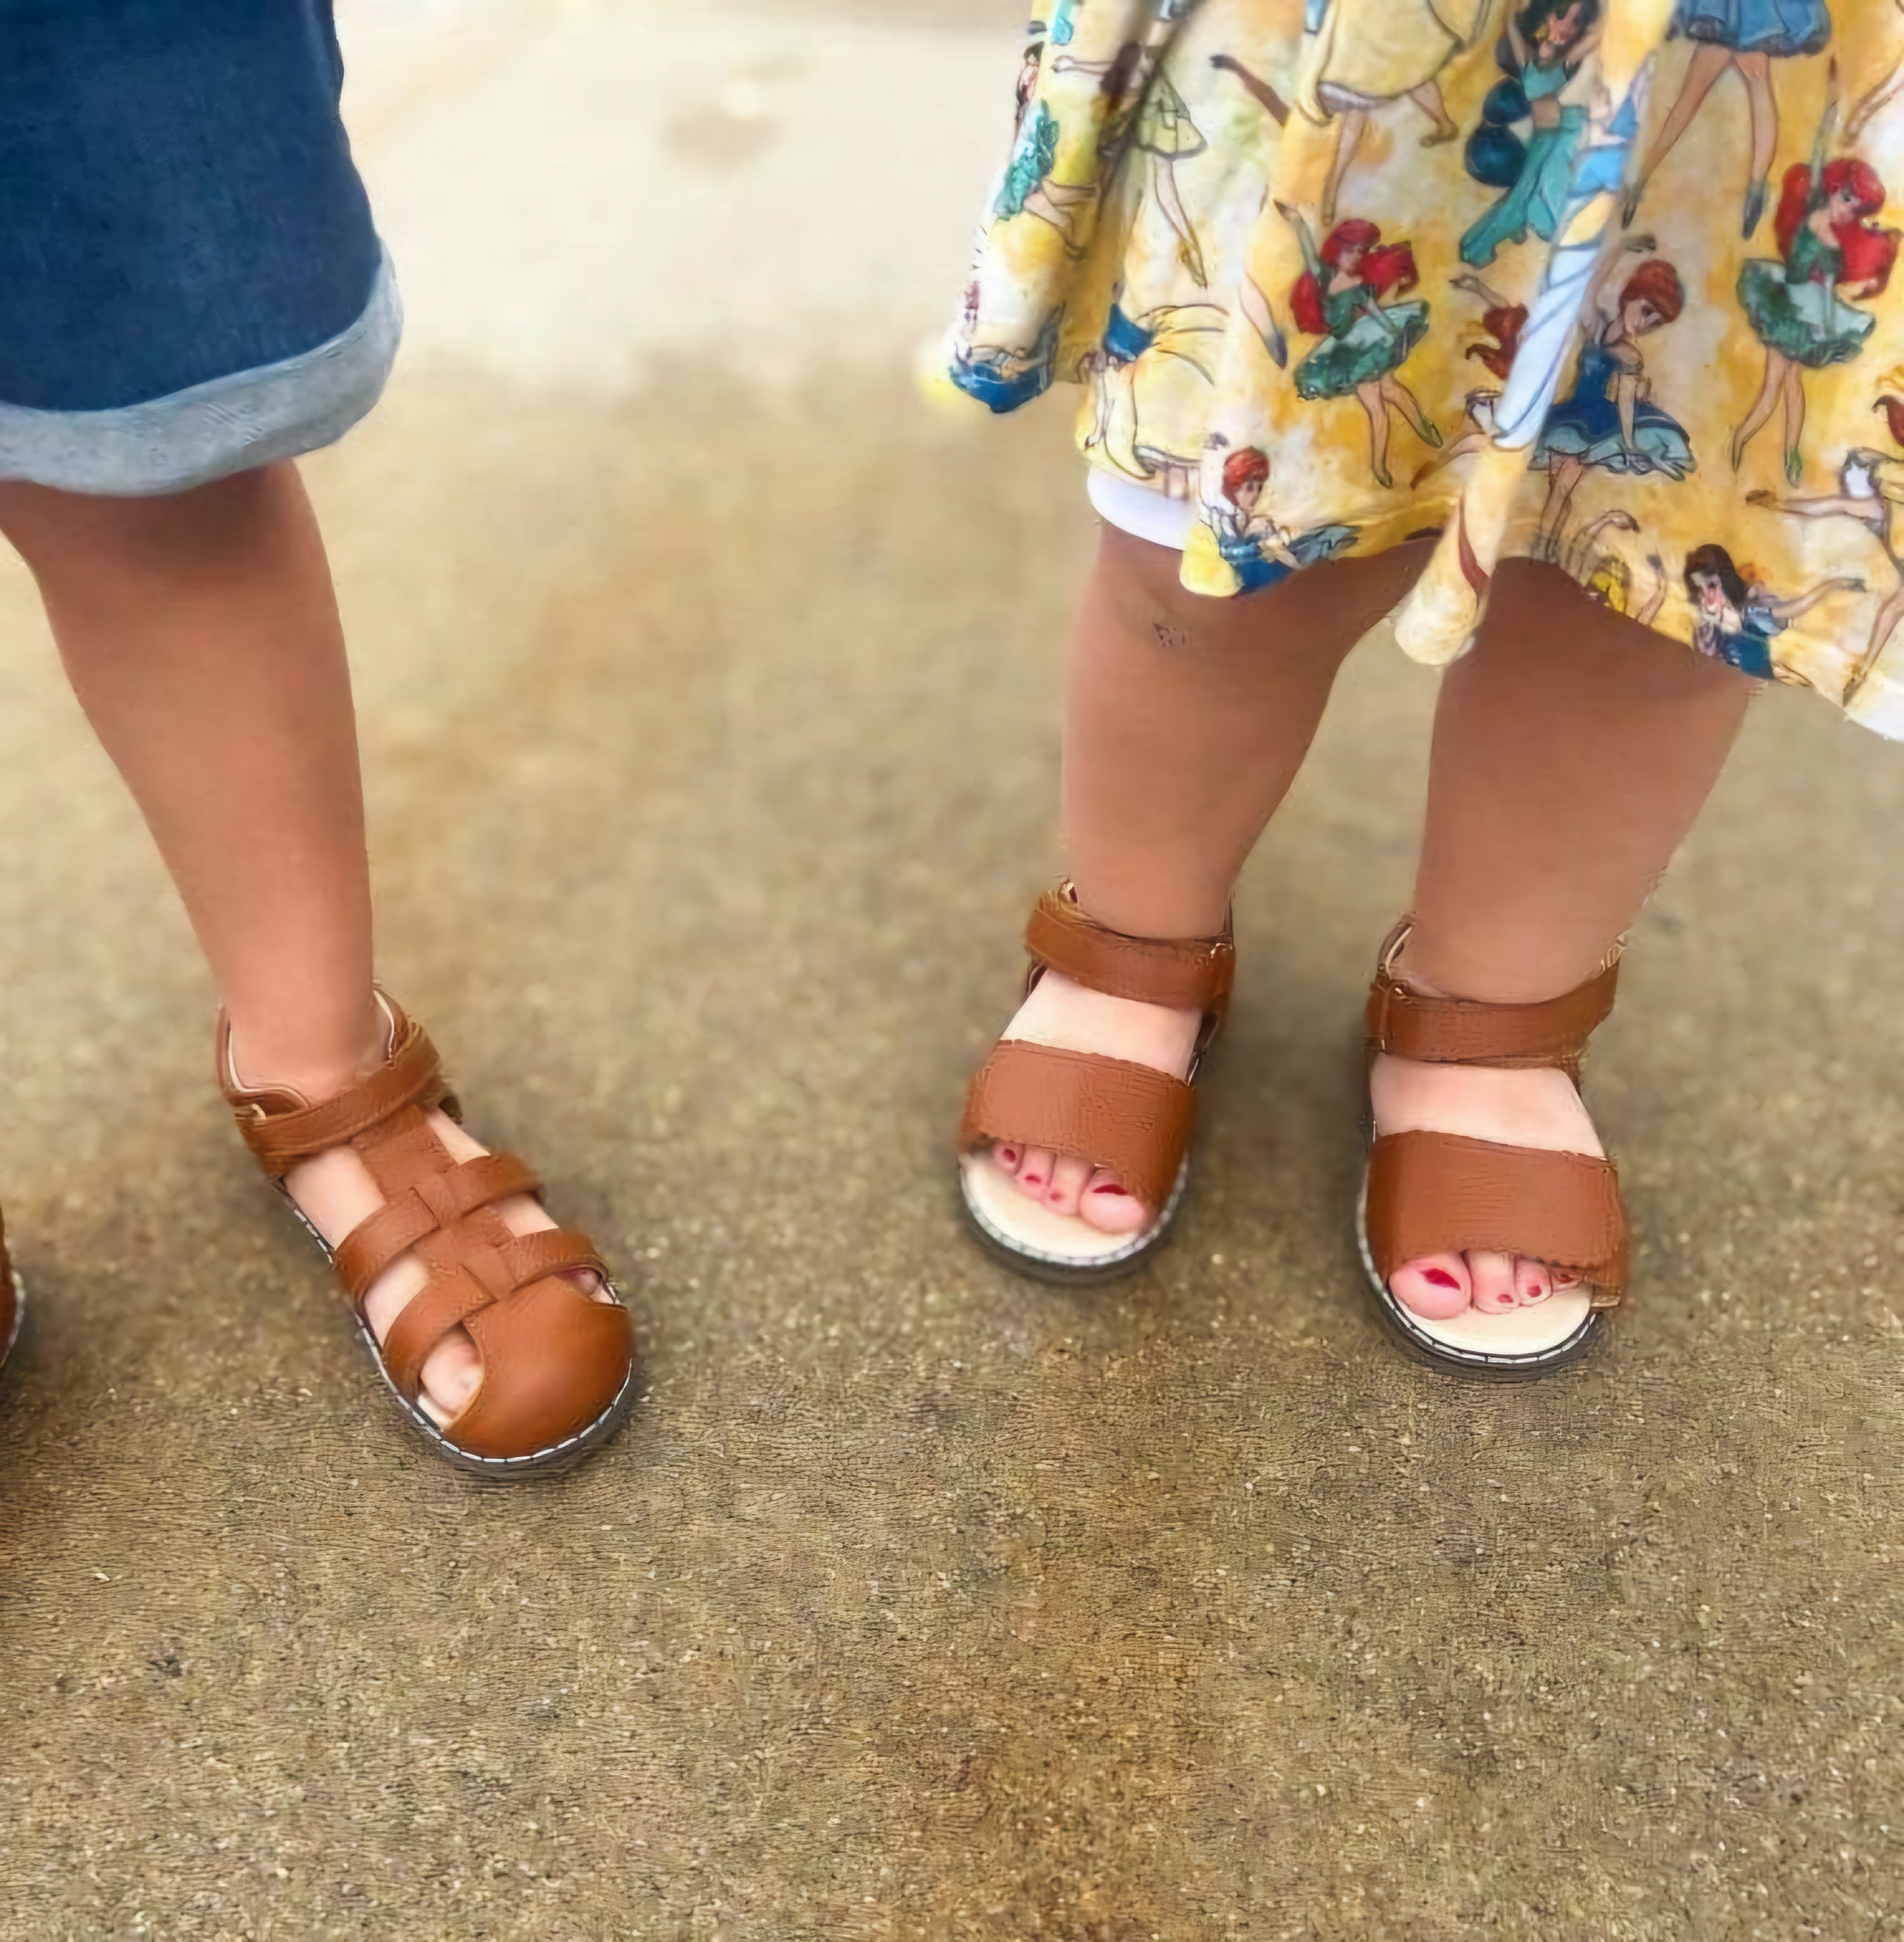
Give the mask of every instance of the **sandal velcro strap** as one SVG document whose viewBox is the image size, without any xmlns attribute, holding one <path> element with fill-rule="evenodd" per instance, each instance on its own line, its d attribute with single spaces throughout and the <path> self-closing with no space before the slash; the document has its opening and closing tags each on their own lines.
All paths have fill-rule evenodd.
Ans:
<svg viewBox="0 0 1904 1942">
<path fill-rule="evenodd" d="M 1367 1004 L 1367 1025 L 1369 1050 L 1422 1061 L 1505 1067 L 1554 1067 L 1575 1073 L 1589 1037 L 1613 1009 L 1618 971 L 1617 961 L 1590 981 L 1555 999 L 1532 1003 L 1505 1004 L 1420 994 L 1400 982 L 1385 966 L 1376 978 Z"/>
<path fill-rule="evenodd" d="M 1234 977 L 1235 949 L 1229 927 L 1221 936 L 1195 939 L 1165 940 L 1131 936 L 1102 927 L 1083 912 L 1068 887 L 1041 896 L 1027 925 L 1024 944 L 1036 963 L 1091 989 L 1116 997 L 1221 1017 L 1227 1006 Z"/>
<path fill-rule="evenodd" d="M 359 1300 L 396 1257 L 438 1228 L 448 1227 L 477 1208 L 515 1195 L 537 1193 L 543 1184 L 532 1169 L 513 1155 L 500 1152 L 472 1159 L 412 1182 L 364 1221 L 337 1245 L 335 1267 L 354 1303 Z"/>
<path fill-rule="evenodd" d="M 450 1093 L 435 1047 L 420 1025 L 398 1012 L 387 1062 L 340 1094 L 313 1107 L 298 1104 L 292 1110 L 269 1111 L 268 1094 L 234 1102 L 234 1116 L 241 1135 L 267 1174 L 280 1180 L 298 1162 L 373 1132 L 412 1106 L 428 1110 L 444 1101 Z M 221 1021 L 221 1080 L 226 1063 L 226 1032 Z"/>
<path fill-rule="evenodd" d="M 1165 1206 L 1175 1184 L 1196 1118 L 1195 1094 L 1186 1083 L 1149 1066 L 1009 1038 L 999 1042 L 971 1083 L 959 1138 L 962 1153 L 1003 1142 L 1080 1158 L 1104 1171 L 1155 1212 Z"/>
<path fill-rule="evenodd" d="M 1370 1253 L 1385 1283 L 1401 1266 L 1431 1255 L 1480 1250 L 1526 1257 L 1588 1285 L 1595 1307 L 1616 1306 L 1625 1293 L 1627 1277 L 1627 1222 L 1613 1162 L 1590 1156 L 1508 1146 L 1440 1132 L 1416 1131 L 1378 1138 L 1370 1157 L 1366 1217 Z"/>
</svg>

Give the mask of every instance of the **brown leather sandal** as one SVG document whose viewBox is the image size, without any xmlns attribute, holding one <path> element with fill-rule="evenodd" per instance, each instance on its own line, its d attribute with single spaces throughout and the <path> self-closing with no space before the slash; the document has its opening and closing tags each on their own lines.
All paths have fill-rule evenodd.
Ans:
<svg viewBox="0 0 1904 1942">
<path fill-rule="evenodd" d="M 25 1322 L 26 1297 L 23 1281 L 12 1266 L 6 1245 L 4 1220 L 0 1218 L 0 1368 L 3 1368 L 17 1343 Z"/>
<path fill-rule="evenodd" d="M 1358 1238 L 1364 1265 L 1382 1313 L 1413 1351 L 1436 1362 L 1492 1377 L 1543 1374 L 1587 1353 L 1604 1334 L 1604 1316 L 1624 1299 L 1627 1284 L 1627 1222 L 1613 1162 L 1594 1156 L 1524 1148 L 1426 1130 L 1376 1138 L 1358 1209 Z M 1385 942 L 1367 1006 L 1366 1056 L 1384 1052 L 1425 1062 L 1513 1068 L 1557 1067 L 1579 1086 L 1581 1058 L 1592 1032 L 1612 1011 L 1618 978 L 1618 957 L 1592 980 L 1558 998 L 1538 1003 L 1502 1004 L 1422 996 L 1400 982 L 1393 969 L 1413 925 L 1404 917 Z M 1492 1250 L 1538 1260 L 1578 1283 L 1535 1305 L 1496 1315 L 1469 1310 L 1443 1321 L 1412 1313 L 1391 1293 L 1388 1281 L 1401 1266 L 1430 1254 Z"/>
<path fill-rule="evenodd" d="M 1038 899 L 1024 934 L 1031 963 L 1024 988 L 1027 994 L 1048 969 L 1106 994 L 1181 1009 L 1201 1009 L 1204 1022 L 1186 1080 L 1140 1064 L 1008 1038 L 999 1040 L 971 1083 L 958 1138 L 963 1202 L 969 1224 L 986 1246 L 1019 1272 L 1061 1284 L 1099 1283 L 1134 1271 L 1164 1242 L 1188 1184 L 1188 1150 L 1197 1112 L 1194 1080 L 1226 1009 L 1235 971 L 1232 934 L 1196 939 L 1158 940 L 1129 936 L 1099 926 L 1082 912 L 1069 883 Z M 1077 1217 L 1057 1215 L 1027 1197 L 989 1161 L 988 1149 L 1002 1141 L 1086 1158 L 1158 1213 L 1148 1229 L 1131 1236 L 1102 1233 Z"/>
<path fill-rule="evenodd" d="M 486 1476 L 513 1476 L 566 1468 L 608 1438 L 626 1414 L 636 1393 L 634 1323 L 588 1237 L 559 1228 L 517 1236 L 505 1224 L 493 1203 L 540 1188 L 539 1179 L 522 1160 L 504 1153 L 455 1161 L 425 1117 L 439 1107 L 460 1123 L 461 1113 L 428 1036 L 380 991 L 391 1032 L 387 1063 L 354 1086 L 314 1107 L 289 1088 L 243 1086 L 234 1065 L 228 1021 L 221 1013 L 217 1035 L 218 1080 L 252 1153 L 336 1270 L 375 1365 L 409 1422 L 450 1462 Z M 332 1249 L 284 1190 L 284 1176 L 300 1162 L 347 1144 L 357 1153 L 386 1201 Z M 483 1369 L 476 1392 L 451 1422 L 439 1426 L 420 1402 L 421 1366 L 442 1337 L 459 1325 L 470 1332 Z M 429 1269 L 429 1281 L 400 1312 L 380 1346 L 361 1310 L 362 1297 L 386 1269 L 408 1250 Z M 567 1276 L 577 1270 L 598 1275 L 611 1302 L 594 1300 Z"/>
</svg>

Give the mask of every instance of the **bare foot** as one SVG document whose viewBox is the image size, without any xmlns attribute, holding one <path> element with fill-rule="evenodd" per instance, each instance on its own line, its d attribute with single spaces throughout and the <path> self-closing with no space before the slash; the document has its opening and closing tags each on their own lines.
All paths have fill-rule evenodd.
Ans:
<svg viewBox="0 0 1904 1942">
<path fill-rule="evenodd" d="M 1605 1151 L 1579 1094 L 1566 1073 L 1555 1069 L 1509 1070 L 1423 1063 L 1382 1054 L 1375 1059 L 1370 1077 L 1376 1130 L 1382 1135 L 1425 1129 L 1516 1146 L 1601 1156 Z M 1529 1258 L 1475 1251 L 1432 1256 L 1407 1264 L 1390 1278 L 1390 1290 L 1403 1306 L 1428 1320 L 1449 1320 L 1470 1306 L 1485 1313 L 1505 1313 L 1577 1285 L 1577 1277 L 1555 1277 L 1547 1265 Z"/>
<path fill-rule="evenodd" d="M 1003 1037 L 1144 1064 L 1177 1078 L 1186 1077 L 1201 1028 L 1201 1014 L 1119 999 L 1081 986 L 1054 972 L 1047 970 L 1028 995 Z M 1149 1226 L 1158 1213 L 1084 1158 L 1002 1143 L 991 1148 L 991 1162 L 1013 1179 L 1021 1193 L 1056 1213 L 1076 1217 L 1100 1232 L 1113 1235 L 1138 1233 Z"/>
</svg>

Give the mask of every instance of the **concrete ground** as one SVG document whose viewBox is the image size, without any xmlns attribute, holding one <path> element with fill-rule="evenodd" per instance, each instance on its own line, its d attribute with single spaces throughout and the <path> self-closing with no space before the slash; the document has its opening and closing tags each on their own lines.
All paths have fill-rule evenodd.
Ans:
<svg viewBox="0 0 1904 1942">
<path fill-rule="evenodd" d="M 1009 102 L 1009 8 L 404 6 L 347 10 L 358 141 L 410 299 L 411 347 L 383 411 L 311 466 L 360 668 L 387 979 L 445 1046 L 479 1131 L 536 1156 L 563 1218 L 592 1227 L 626 1268 L 649 1343 L 646 1400 L 599 1461 L 545 1486 L 485 1487 L 436 1463 L 389 1411 L 314 1256 L 252 1172 L 206 1080 L 211 993 L 147 843 L 60 682 L 23 572 L 0 568 L 0 1187 L 35 1313 L 0 1398 L 0 1935 L 8 1937 L 746 1938 L 1878 1937 L 1904 1936 L 1900 1423 L 1904 756 L 1799 697 L 1768 697 L 1691 848 L 1642 925 L 1593 1080 L 1639 1230 L 1636 1298 L 1603 1357 L 1537 1387 L 1470 1389 L 1402 1360 L 1378 1328 L 1354 1259 L 1355 1024 L 1373 945 L 1406 896 L 1434 678 L 1373 641 L 1352 661 L 1321 747 L 1244 888 L 1240 1015 L 1209 1087 L 1201 1183 L 1174 1249 L 1139 1280 L 1078 1299 L 1014 1280 L 968 1247 L 954 1218 L 946 1143 L 966 1074 L 1010 1007 L 1021 911 L 1051 866 L 1056 642 L 1090 535 L 1061 409 L 975 427 L 917 403 L 906 361 L 944 301 Z"/>
</svg>

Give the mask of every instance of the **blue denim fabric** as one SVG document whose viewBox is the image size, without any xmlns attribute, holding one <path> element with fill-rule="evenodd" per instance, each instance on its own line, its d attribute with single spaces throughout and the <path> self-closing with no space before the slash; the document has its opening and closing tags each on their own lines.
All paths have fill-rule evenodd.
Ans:
<svg viewBox="0 0 1904 1942">
<path fill-rule="evenodd" d="M 380 302 L 390 321 L 363 409 L 374 399 L 394 345 L 395 297 L 337 110 L 342 69 L 328 0 L 0 0 L 0 404 L 36 439 L 46 428 L 38 414 L 106 413 L 300 358 L 344 339 Z M 17 440 L 0 473 L 35 476 Z M 162 467 L 126 489 L 169 490 Z"/>
</svg>

